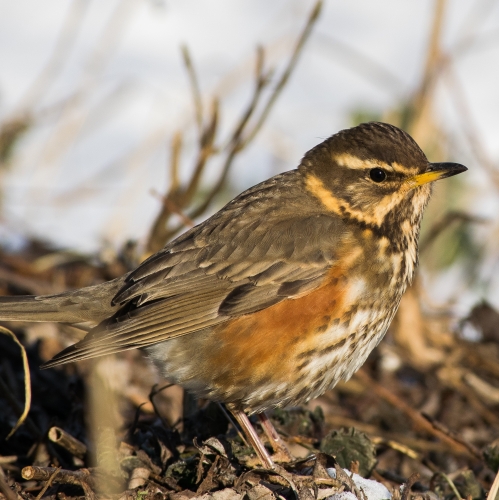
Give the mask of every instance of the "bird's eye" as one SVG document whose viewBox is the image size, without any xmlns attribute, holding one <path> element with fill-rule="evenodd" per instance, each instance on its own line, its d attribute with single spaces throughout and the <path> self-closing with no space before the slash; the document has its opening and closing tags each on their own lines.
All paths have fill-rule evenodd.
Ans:
<svg viewBox="0 0 499 500">
<path fill-rule="evenodd" d="M 386 175 L 385 171 L 380 168 L 372 168 L 369 173 L 370 177 L 373 181 L 378 183 L 383 181 L 386 179 Z"/>
</svg>

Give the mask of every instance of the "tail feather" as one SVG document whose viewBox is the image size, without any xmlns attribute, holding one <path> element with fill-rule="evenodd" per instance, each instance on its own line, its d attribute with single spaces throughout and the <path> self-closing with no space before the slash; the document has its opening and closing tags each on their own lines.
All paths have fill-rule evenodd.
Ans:
<svg viewBox="0 0 499 500">
<path fill-rule="evenodd" d="M 119 307 L 111 305 L 112 299 L 124 284 L 125 276 L 100 284 L 55 295 L 43 296 L 8 296 L 0 297 L 0 320 L 10 321 L 59 322 L 75 323 L 91 321 L 99 322 L 113 314 Z"/>
</svg>

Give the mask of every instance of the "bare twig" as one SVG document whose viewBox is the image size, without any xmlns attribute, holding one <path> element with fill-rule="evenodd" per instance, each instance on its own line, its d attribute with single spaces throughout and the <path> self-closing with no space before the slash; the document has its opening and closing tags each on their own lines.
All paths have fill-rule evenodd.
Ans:
<svg viewBox="0 0 499 500">
<path fill-rule="evenodd" d="M 90 111 L 82 107 L 83 99 L 94 87 L 100 75 L 110 60 L 115 50 L 133 11 L 133 7 L 138 3 L 134 0 L 123 0 L 118 2 L 87 59 L 84 66 L 84 75 L 73 99 L 67 101 L 63 108 L 58 122 L 52 131 L 42 150 L 38 156 L 39 167 L 32 181 L 31 195 L 35 200 L 38 196 L 39 185 L 42 178 L 48 183 L 60 166 L 58 160 L 65 153 L 81 131 Z"/>
<path fill-rule="evenodd" d="M 420 476 L 420 474 L 418 473 L 413 473 L 407 480 L 405 484 L 403 485 L 403 489 L 401 497 L 401 500 L 409 500 L 412 486 L 416 483 Z"/>
<path fill-rule="evenodd" d="M 153 386 L 149 394 L 149 399 L 151 403 L 156 414 L 160 419 L 165 427 L 166 428 L 170 428 L 170 424 L 167 421 L 162 415 L 155 403 L 154 398 L 155 396 L 164 390 L 169 388 L 175 385 L 170 383 L 165 385 L 158 388 L 156 383 L 154 386 Z"/>
<path fill-rule="evenodd" d="M 58 467 L 50 477 L 46 483 L 37 496 L 35 500 L 41 500 L 41 499 L 52 483 L 61 468 L 62 467 Z"/>
<path fill-rule="evenodd" d="M 191 218 L 186 215 L 183 210 L 192 200 L 198 190 L 200 181 L 208 160 L 215 150 L 214 143 L 218 122 L 218 103 L 215 99 L 212 106 L 211 118 L 201 135 L 199 141 L 199 150 L 194 171 L 186 188 L 184 190 L 179 184 L 178 171 L 181 146 L 180 136 L 176 135 L 172 141 L 171 170 L 171 184 L 168 193 L 163 200 L 163 205 L 161 210 L 153 223 L 147 245 L 148 252 L 157 251 L 162 248 L 172 235 L 172 231 L 168 227 L 168 222 L 172 214 L 179 214 L 182 220 L 182 227 L 194 225 Z"/>
<path fill-rule="evenodd" d="M 263 90 L 268 83 L 268 79 L 263 72 L 263 66 L 264 54 L 263 49 L 260 48 L 257 53 L 257 68 L 254 91 L 250 102 L 235 128 L 230 141 L 229 150 L 220 175 L 218 180 L 206 196 L 203 202 L 192 212 L 191 217 L 196 218 L 206 211 L 216 196 L 222 189 L 225 184 L 228 173 L 236 156 L 243 148 L 248 145 L 248 141 L 244 141 L 244 146 L 243 145 L 242 134 L 250 119 L 255 111 Z"/>
<path fill-rule="evenodd" d="M 155 196 L 161 200 L 165 207 L 165 213 L 168 214 L 168 218 L 172 214 L 178 215 L 181 219 L 184 226 L 189 227 L 193 227 L 195 224 L 193 220 L 185 214 L 175 202 L 171 199 L 167 197 L 162 197 L 160 193 L 159 193 L 152 189 L 151 193 Z"/>
<path fill-rule="evenodd" d="M 437 375 L 440 381 L 446 385 L 451 387 L 465 397 L 471 406 L 486 422 L 495 427 L 499 426 L 499 418 L 496 413 L 488 409 L 486 405 L 477 397 L 477 392 L 463 381 L 466 374 L 466 371 L 454 366 L 450 362 L 449 365 L 442 368 L 438 371 Z"/>
<path fill-rule="evenodd" d="M 356 48 L 338 39 L 334 38 L 329 34 L 317 33 L 316 38 L 319 42 L 319 47 L 324 48 L 324 52 L 330 57 L 332 53 L 337 63 L 337 56 L 343 57 L 348 68 L 366 77 L 366 81 L 373 84 L 377 84 L 377 88 L 385 91 L 391 95 L 402 97 L 403 90 L 406 86 L 404 81 L 398 75 Z"/>
<path fill-rule="evenodd" d="M 490 490 L 487 496 L 487 500 L 495 500 L 498 494 L 499 490 L 499 470 L 496 475 Z"/>
<path fill-rule="evenodd" d="M 336 479 L 339 480 L 349 488 L 352 493 L 360 500 L 367 500 L 366 496 L 364 492 L 361 488 L 359 489 L 352 479 L 352 474 L 350 475 L 344 470 L 340 467 L 338 463 L 334 463 L 334 468 L 336 472 Z"/>
<path fill-rule="evenodd" d="M 95 489 L 95 478 L 91 475 L 91 471 L 88 469 L 81 469 L 74 471 L 52 467 L 47 467 L 29 466 L 23 468 L 21 473 L 23 478 L 27 480 L 44 481 L 49 481 L 52 477 L 52 482 L 56 482 L 62 484 L 80 485 L 84 490 L 87 499 L 92 499 L 96 497 L 92 490 Z"/>
<path fill-rule="evenodd" d="M 174 134 L 172 141 L 171 150 L 170 170 L 171 180 L 170 191 L 176 191 L 179 187 L 180 183 L 179 176 L 179 172 L 180 156 L 182 149 L 182 133 L 179 131 Z"/>
<path fill-rule="evenodd" d="M 305 43 L 309 37 L 316 22 L 320 14 L 322 6 L 322 1 L 320 0 L 316 2 L 316 3 L 308 19 L 304 29 L 299 38 L 289 61 L 285 69 L 274 90 L 269 98 L 254 127 L 246 137 L 243 144 L 241 146 L 243 147 L 253 140 L 267 118 L 279 95 L 286 84 L 297 63 Z"/>
<path fill-rule="evenodd" d="M 371 436 L 370 439 L 374 444 L 379 445 L 384 445 L 405 455 L 415 460 L 422 460 L 418 453 L 407 446 L 391 439 L 387 439 L 377 436 Z"/>
<path fill-rule="evenodd" d="M 49 429 L 48 436 L 50 441 L 54 442 L 68 451 L 74 456 L 83 459 L 87 451 L 86 445 L 77 439 L 72 436 L 61 428 L 55 426 Z"/>
<path fill-rule="evenodd" d="M 464 446 L 478 459 L 483 460 L 483 456 L 480 450 L 472 444 L 463 438 L 460 434 L 449 429 L 443 424 L 430 417 L 427 415 L 425 415 L 426 420 L 428 420 L 434 428 L 448 436 L 455 441 L 460 443 Z"/>
<path fill-rule="evenodd" d="M 18 500 L 18 497 L 16 493 L 12 490 L 8 484 L 6 479 L 2 468 L 0 466 L 0 492 L 5 496 L 6 500 Z"/>
<path fill-rule="evenodd" d="M 30 86 L 23 98 L 19 107 L 23 110 L 29 109 L 39 101 L 47 91 L 67 60 L 77 38 L 85 16 L 86 11 L 90 4 L 87 0 L 76 0 L 69 3 L 69 7 L 60 32 L 51 55 L 46 64 L 40 73 Z"/>
<path fill-rule="evenodd" d="M 214 143 L 218 126 L 218 111 L 219 107 L 218 100 L 215 99 L 212 104 L 211 115 L 210 121 L 204 130 L 200 139 L 200 149 L 193 174 L 184 195 L 185 202 L 188 203 L 191 201 L 197 190 L 200 182 L 201 176 L 205 168 L 207 160 L 214 152 Z"/>
<path fill-rule="evenodd" d="M 446 2 L 448 0 L 437 0 L 435 3 L 435 9 L 430 37 L 428 44 L 425 66 L 420 86 L 413 99 L 412 104 L 413 116 L 410 126 L 410 132 L 419 143 L 425 143 L 427 139 L 433 132 L 431 113 L 431 106 L 437 77 L 442 64 L 442 55 L 440 47 L 440 42 L 443 26 Z"/>
<path fill-rule="evenodd" d="M 181 50 L 183 58 L 184 63 L 186 67 L 189 78 L 192 93 L 195 112 L 195 116 L 198 129 L 200 134 L 202 133 L 203 117 L 202 101 L 201 96 L 198 79 L 196 74 L 188 48 L 186 45 L 182 45 Z"/>
<path fill-rule="evenodd" d="M 437 429 L 419 412 L 414 409 L 386 388 L 376 382 L 363 370 L 360 370 L 355 374 L 355 378 L 360 381 L 376 394 L 406 415 L 416 427 L 433 435 L 450 446 L 455 452 L 481 459 L 481 457 L 476 457 L 469 448 Z"/>
<path fill-rule="evenodd" d="M 26 420 L 31 404 L 31 384 L 30 371 L 26 352 L 24 347 L 19 341 L 15 335 L 9 330 L 5 328 L 0 326 L 0 332 L 12 338 L 13 341 L 19 346 L 21 353 L 23 365 L 24 375 L 25 394 L 25 398 L 24 409 L 19 417 L 17 422 L 13 429 L 9 433 L 6 438 L 8 440 Z"/>
<path fill-rule="evenodd" d="M 349 418 L 338 415 L 326 415 L 325 419 L 328 425 L 334 428 L 343 427 L 353 427 L 369 435 L 371 440 L 376 443 L 383 443 L 388 446 L 392 447 L 390 443 L 396 443 L 405 446 L 409 449 L 419 450 L 421 452 L 438 452 L 452 454 L 458 456 L 462 455 L 462 449 L 456 452 L 455 448 L 451 448 L 447 443 L 426 440 L 419 438 L 414 438 L 403 434 L 383 431 L 377 426 Z M 395 448 L 395 444 L 392 449 L 397 449 L 403 453 L 402 449 Z M 410 451 L 406 454 L 410 457 Z"/>
<path fill-rule="evenodd" d="M 454 483 L 450 477 L 446 474 L 442 472 L 438 473 L 442 476 L 449 485 L 454 494 L 458 500 L 462 500 L 462 498 L 457 489 Z"/>
<path fill-rule="evenodd" d="M 226 146 L 222 148 L 225 156 L 222 167 L 217 179 L 198 206 L 193 209 L 187 218 L 192 220 L 202 215 L 221 191 L 225 185 L 229 171 L 237 155 L 254 139 L 266 120 L 295 67 L 304 45 L 320 13 L 322 2 L 318 0 L 295 46 L 290 59 L 270 96 L 262 108 L 261 112 L 257 114 L 264 89 L 269 85 L 271 72 L 264 70 L 264 50 L 260 47 L 257 52 L 255 84 L 252 96 L 249 103 L 234 127 Z M 196 74 L 188 51 L 184 46 L 182 51 L 187 69 L 190 77 L 196 114 L 197 125 L 201 132 L 199 142 L 199 150 L 193 173 L 185 189 L 173 183 L 164 199 L 173 202 L 178 211 L 174 212 L 167 202 L 163 206 L 154 223 L 146 246 L 149 252 L 158 251 L 172 237 L 185 226 L 186 218 L 182 218 L 182 223 L 172 228 L 168 228 L 168 221 L 173 213 L 183 213 L 184 209 L 189 206 L 199 189 L 200 181 L 208 160 L 215 152 L 214 142 L 218 125 L 218 101 L 213 102 L 210 122 L 203 128 L 203 116 Z M 175 163 L 179 158 L 172 152 L 172 168 L 177 168 Z M 172 177 L 177 178 L 176 174 L 172 173 Z"/>
</svg>

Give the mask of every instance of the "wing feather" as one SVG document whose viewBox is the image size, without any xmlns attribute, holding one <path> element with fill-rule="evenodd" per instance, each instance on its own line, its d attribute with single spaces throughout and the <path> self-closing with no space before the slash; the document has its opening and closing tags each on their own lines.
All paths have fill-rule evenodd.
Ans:
<svg viewBox="0 0 499 500">
<path fill-rule="evenodd" d="M 112 300 L 121 306 L 113 317 L 102 322 L 81 341 L 61 353 L 48 364 L 49 366 L 137 347 L 143 347 L 204 329 L 238 316 L 247 314 L 269 307 L 281 301 L 297 297 L 320 286 L 328 270 L 335 262 L 337 249 L 345 229 L 341 218 L 326 212 L 309 197 L 303 188 L 298 171 L 291 171 L 271 179 L 244 192 L 211 218 L 183 234 L 128 275 L 124 284 Z"/>
</svg>

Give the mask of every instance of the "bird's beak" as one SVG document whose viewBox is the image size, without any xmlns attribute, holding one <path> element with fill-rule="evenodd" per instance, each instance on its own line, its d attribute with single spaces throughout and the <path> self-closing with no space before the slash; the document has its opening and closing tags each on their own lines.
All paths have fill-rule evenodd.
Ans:
<svg viewBox="0 0 499 500">
<path fill-rule="evenodd" d="M 441 179 L 453 176 L 466 171 L 467 167 L 457 163 L 443 162 L 445 163 L 430 163 L 428 168 L 424 173 L 418 174 L 410 178 L 409 181 L 411 188 L 414 188 Z"/>
</svg>

